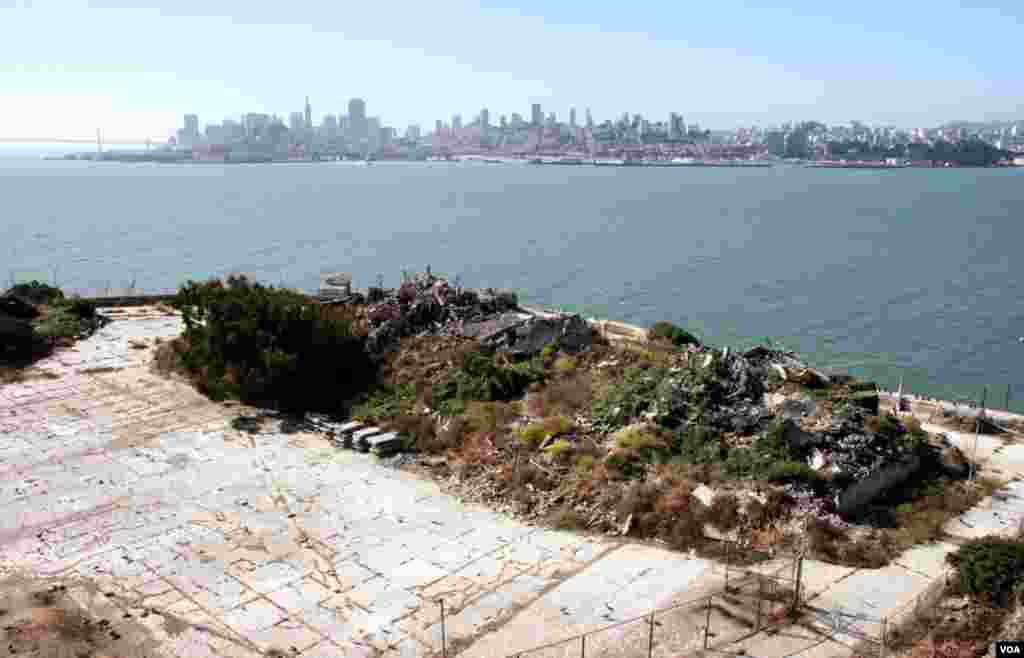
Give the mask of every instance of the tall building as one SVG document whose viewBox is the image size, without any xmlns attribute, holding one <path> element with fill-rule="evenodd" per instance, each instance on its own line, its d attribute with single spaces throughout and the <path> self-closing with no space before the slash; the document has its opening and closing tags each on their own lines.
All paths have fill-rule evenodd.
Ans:
<svg viewBox="0 0 1024 658">
<path fill-rule="evenodd" d="M 453 133 L 458 133 L 462 128 L 462 119 L 460 114 L 456 114 L 452 116 L 451 125 Z"/>
<path fill-rule="evenodd" d="M 571 107 L 569 114 L 569 127 L 575 129 L 576 127 L 576 109 Z"/>
<path fill-rule="evenodd" d="M 585 117 L 586 127 L 589 129 L 593 129 L 594 125 L 592 114 L 590 108 L 587 108 L 585 112 Z"/>
<path fill-rule="evenodd" d="M 313 126 L 312 121 L 312 116 L 311 107 L 308 96 L 306 96 L 304 110 L 305 129 L 311 131 Z"/>
<path fill-rule="evenodd" d="M 184 117 L 184 133 L 195 139 L 199 136 L 199 122 L 198 115 L 194 114 L 186 114 Z"/>
<path fill-rule="evenodd" d="M 411 124 L 407 129 L 404 137 L 408 140 L 419 140 L 421 135 L 420 125 L 415 124 Z"/>
<path fill-rule="evenodd" d="M 355 140 L 365 139 L 368 134 L 367 127 L 366 108 L 366 104 L 364 100 L 359 98 L 352 98 L 348 104 L 348 137 Z"/>
<path fill-rule="evenodd" d="M 321 126 L 321 133 L 325 139 L 330 140 L 336 139 L 338 134 L 338 123 L 337 118 L 334 114 L 329 114 L 324 117 Z"/>
<path fill-rule="evenodd" d="M 480 115 L 480 120 L 481 126 L 485 131 L 489 126 L 489 110 L 486 108 L 482 108 Z"/>
<path fill-rule="evenodd" d="M 531 110 L 531 123 L 535 126 L 539 126 L 543 123 L 543 118 L 541 106 L 539 103 L 533 103 Z"/>
<path fill-rule="evenodd" d="M 256 113 L 249 113 L 245 115 L 245 133 L 248 138 L 257 138 L 263 136 L 270 121 L 270 116 L 266 114 Z"/>
<path fill-rule="evenodd" d="M 289 116 L 289 123 L 288 125 L 289 129 L 293 134 L 296 138 L 304 132 L 305 122 L 303 112 L 291 112 Z"/>
<path fill-rule="evenodd" d="M 444 124 L 442 119 L 437 119 L 435 126 L 435 135 L 439 136 L 443 135 L 444 131 Z"/>
</svg>

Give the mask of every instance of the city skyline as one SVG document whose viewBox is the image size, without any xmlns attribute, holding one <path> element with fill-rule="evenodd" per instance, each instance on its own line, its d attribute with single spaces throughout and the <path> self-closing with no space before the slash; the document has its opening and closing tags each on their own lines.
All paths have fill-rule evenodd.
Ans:
<svg viewBox="0 0 1024 658">
<path fill-rule="evenodd" d="M 372 99 L 374 113 L 394 126 L 431 125 L 439 117 L 470 116 L 486 105 L 494 118 L 514 111 L 527 116 L 533 102 L 567 115 L 570 107 L 590 107 L 596 117 L 613 117 L 625 109 L 648 116 L 684 111 L 690 121 L 721 129 L 776 124 L 809 116 L 830 124 L 858 120 L 908 129 L 964 119 L 982 121 L 1015 119 L 1024 106 L 1024 84 L 1005 47 L 1017 41 L 1023 11 L 1009 2 L 986 8 L 964 8 L 942 1 L 926 10 L 874 1 L 830 8 L 799 0 L 786 9 L 735 0 L 688 8 L 660 2 L 625 13 L 602 5 L 520 3 L 518 11 L 460 0 L 380 6 L 315 3 L 291 12 L 272 2 L 154 2 L 147 8 L 125 8 L 112 1 L 49 3 L 18 0 L 0 12 L 0 102 L 7 120 L 0 136 L 47 135 L 88 138 L 98 128 L 111 137 L 166 137 L 185 112 L 216 121 L 241 110 L 288 116 L 308 93 L 318 116 L 342 113 L 350 96 Z"/>
</svg>

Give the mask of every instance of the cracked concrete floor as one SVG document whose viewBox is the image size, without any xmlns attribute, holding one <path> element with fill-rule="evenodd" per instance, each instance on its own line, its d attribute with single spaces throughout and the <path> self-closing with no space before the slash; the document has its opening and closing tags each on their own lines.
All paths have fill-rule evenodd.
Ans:
<svg viewBox="0 0 1024 658">
<path fill-rule="evenodd" d="M 446 603 L 448 644 L 468 656 L 501 656 L 645 612 L 718 587 L 722 571 L 708 562 L 655 548 L 530 527 L 442 494 L 435 484 L 379 464 L 374 457 L 337 450 L 317 434 L 289 431 L 273 420 L 256 433 L 235 432 L 230 423 L 245 408 L 210 402 L 182 383 L 149 372 L 154 344 L 179 334 L 180 319 L 149 307 L 112 312 L 116 320 L 91 338 L 38 364 L 27 381 L 0 388 L 0 570 L 68 583 L 68 596 L 84 608 L 133 614 L 133 623 L 144 623 L 161 656 L 261 656 L 273 647 L 300 656 L 440 656 L 440 599 Z"/>
</svg>

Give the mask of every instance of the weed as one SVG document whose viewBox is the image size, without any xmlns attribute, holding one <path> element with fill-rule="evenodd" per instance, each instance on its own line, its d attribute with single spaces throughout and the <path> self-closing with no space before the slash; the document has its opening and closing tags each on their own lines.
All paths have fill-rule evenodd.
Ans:
<svg viewBox="0 0 1024 658">
<path fill-rule="evenodd" d="M 556 512 L 553 516 L 553 523 L 554 527 L 560 530 L 581 530 L 586 528 L 587 523 L 586 518 L 578 512 L 568 507 L 564 507 Z"/>
<path fill-rule="evenodd" d="M 576 358 L 569 356 L 561 356 L 554 361 L 553 370 L 560 374 L 565 374 L 574 371 L 577 367 L 577 362 Z"/>
<path fill-rule="evenodd" d="M 539 446 L 541 442 L 548 437 L 547 431 L 541 423 L 532 423 L 531 424 L 521 428 L 517 431 L 517 435 L 520 441 L 531 447 Z"/>
<path fill-rule="evenodd" d="M 575 464 L 577 472 L 589 472 L 593 470 L 596 461 L 594 457 L 590 455 L 580 455 L 576 457 Z"/>
<path fill-rule="evenodd" d="M 548 436 L 555 437 L 569 433 L 573 428 L 573 423 L 567 418 L 563 416 L 552 416 L 542 420 L 542 425 Z"/>
</svg>

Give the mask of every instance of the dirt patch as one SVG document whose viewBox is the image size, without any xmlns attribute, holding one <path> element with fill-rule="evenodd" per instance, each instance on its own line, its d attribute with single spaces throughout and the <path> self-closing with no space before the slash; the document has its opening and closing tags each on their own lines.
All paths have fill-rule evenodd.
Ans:
<svg viewBox="0 0 1024 658">
<path fill-rule="evenodd" d="M 100 615 L 83 608 L 71 597 L 71 591 L 98 591 L 97 587 L 81 582 L 70 585 L 48 579 L 39 579 L 17 575 L 0 580 L 0 648 L 5 648 L 8 654 L 33 658 L 98 657 L 141 658 L 152 655 L 158 644 L 147 629 L 136 621 L 134 616 L 110 604 Z"/>
<path fill-rule="evenodd" d="M 104 366 L 102 367 L 95 367 L 87 368 L 80 370 L 80 374 L 99 374 L 115 372 L 125 369 L 121 367 Z"/>
</svg>

